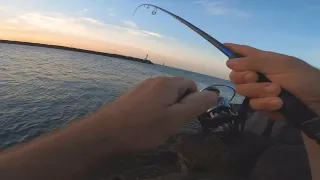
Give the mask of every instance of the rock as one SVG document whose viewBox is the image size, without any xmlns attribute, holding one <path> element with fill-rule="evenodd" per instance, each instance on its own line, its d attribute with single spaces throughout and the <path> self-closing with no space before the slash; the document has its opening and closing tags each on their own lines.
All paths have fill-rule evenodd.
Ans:
<svg viewBox="0 0 320 180">
<path fill-rule="evenodd" d="M 164 180 L 168 179 L 187 180 L 207 180 L 211 179 L 220 180 L 240 180 L 249 178 L 253 180 L 275 179 L 310 179 L 310 171 L 300 132 L 288 124 L 283 121 L 274 121 L 268 118 L 262 113 L 255 112 L 249 119 L 246 125 L 245 132 L 232 143 L 224 141 L 212 134 L 204 138 L 200 125 L 198 121 L 193 121 L 183 128 L 180 133 L 170 138 L 165 145 L 153 150 L 147 152 L 120 157 L 115 157 L 107 162 L 108 163 L 94 175 L 94 179 L 101 180 L 120 180 L 143 179 Z"/>
<path fill-rule="evenodd" d="M 108 161 L 108 164 L 104 165 L 103 169 L 98 170 L 95 177 L 100 177 L 95 179 L 101 179 L 102 176 L 106 179 L 119 179 L 124 180 L 139 179 L 149 179 L 165 175 L 171 173 L 180 173 L 181 171 L 179 167 L 177 154 L 175 152 L 165 149 L 159 148 L 161 149 L 154 150 L 149 152 L 138 154 L 134 154 L 122 157 L 116 157 Z"/>
<path fill-rule="evenodd" d="M 311 180 L 311 173 L 308 161 L 308 158 L 305 149 L 303 145 L 285 145 L 279 143 L 270 148 L 264 152 L 262 156 L 258 158 L 257 164 L 255 166 L 252 173 L 251 172 L 250 180 L 282 180 L 286 179 L 295 180 Z"/>
<path fill-rule="evenodd" d="M 269 147 L 272 145 L 272 141 L 269 141 L 267 138 L 261 137 L 251 132 L 244 132 L 243 136 L 230 146 L 225 144 L 221 139 L 215 136 L 210 136 L 204 139 L 202 133 L 196 134 L 184 134 L 180 135 L 180 143 L 176 144 L 176 149 L 183 157 L 185 161 L 189 171 L 204 172 L 222 173 L 233 174 L 239 177 L 244 177 L 248 176 L 255 163 L 257 158 Z"/>
<path fill-rule="evenodd" d="M 199 173 L 189 172 L 191 173 L 183 174 L 171 174 L 153 179 L 151 180 L 244 180 L 243 178 L 239 178 L 231 175 L 229 174 L 221 174 L 215 173 L 217 174 L 211 173 Z"/>
</svg>

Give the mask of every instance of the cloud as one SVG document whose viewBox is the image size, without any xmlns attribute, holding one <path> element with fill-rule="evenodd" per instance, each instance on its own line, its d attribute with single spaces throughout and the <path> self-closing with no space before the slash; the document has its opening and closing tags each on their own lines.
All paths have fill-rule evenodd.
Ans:
<svg viewBox="0 0 320 180">
<path fill-rule="evenodd" d="M 5 6 L 0 6 L 0 10 L 4 10 L 8 8 Z"/>
<path fill-rule="evenodd" d="M 7 23 L 7 27 L 14 28 L 30 29 L 37 30 L 41 29 L 46 31 L 59 33 L 66 34 L 73 34 L 71 35 L 90 37 L 96 39 L 100 39 L 105 36 L 106 32 L 109 32 L 109 34 L 116 33 L 120 35 L 124 33 L 131 36 L 137 36 L 149 38 L 161 38 L 164 36 L 155 32 L 151 32 L 146 30 L 140 29 L 138 25 L 131 21 L 121 21 L 128 27 L 124 27 L 112 24 L 107 24 L 99 20 L 88 17 L 73 17 L 67 16 L 57 13 L 48 13 L 44 14 L 40 13 L 28 13 L 19 15 L 15 17 L 9 18 L 4 21 Z"/>
<path fill-rule="evenodd" d="M 168 65 L 208 74 L 223 76 L 226 69 L 223 60 L 222 62 L 212 61 L 212 59 L 220 60 L 221 58 L 210 51 L 207 54 L 205 50 L 200 50 L 181 43 L 173 38 L 167 37 L 161 34 L 143 29 L 135 29 L 131 27 L 109 24 L 99 20 L 88 17 L 80 17 L 67 15 L 56 13 L 34 13 L 29 13 L 17 14 L 0 20 L 0 38 L 16 40 L 22 40 L 52 44 L 64 45 L 74 47 L 116 53 L 143 58 L 148 53 L 153 61 L 161 63 L 164 62 Z M 204 64 L 209 64 L 205 61 L 209 61 L 211 67 L 204 67 Z"/>
<path fill-rule="evenodd" d="M 164 36 L 162 35 L 157 33 L 144 30 L 141 30 L 139 26 L 134 22 L 129 20 L 121 20 L 121 23 L 128 27 L 123 28 L 126 30 L 127 30 L 128 33 L 135 36 L 139 36 L 146 37 L 150 36 L 152 37 L 161 38 Z"/>
<path fill-rule="evenodd" d="M 115 15 L 115 13 L 113 12 L 108 12 L 108 14 L 107 15 L 111 17 L 114 17 Z"/>
<path fill-rule="evenodd" d="M 230 2 L 222 1 L 217 1 L 199 0 L 201 1 L 196 1 L 192 3 L 199 4 L 201 4 L 204 8 L 208 14 L 215 15 L 219 15 L 236 17 L 245 18 L 249 18 L 250 16 L 250 14 L 244 11 L 240 10 L 236 8 L 231 7 Z"/>
<path fill-rule="evenodd" d="M 230 13 L 230 9 L 228 9 L 224 7 L 221 5 L 222 3 L 215 2 L 213 3 L 208 3 L 206 7 L 206 9 L 209 14 L 216 15 L 225 15 L 229 13 Z"/>
<path fill-rule="evenodd" d="M 38 29 L 45 30 L 50 32 L 54 32 L 66 34 L 83 35 L 85 29 L 86 29 L 84 25 L 79 23 L 77 19 L 69 17 L 67 18 L 58 14 L 58 13 L 51 14 L 51 16 L 38 13 L 25 13 L 27 14 L 18 15 L 17 17 L 13 18 L 9 18 L 6 22 L 17 27 L 24 29 L 34 29 L 34 30 Z"/>
<path fill-rule="evenodd" d="M 197 1 L 194 1 L 193 4 L 203 4 L 209 2 L 206 0 L 201 0 Z"/>
<path fill-rule="evenodd" d="M 128 20 L 121 20 L 121 24 L 122 23 L 127 26 L 134 29 L 139 29 L 139 27 L 135 22 Z"/>
<path fill-rule="evenodd" d="M 7 20 L 6 21 L 6 22 L 16 24 L 18 24 L 20 22 L 16 19 L 9 19 Z"/>
<path fill-rule="evenodd" d="M 108 8 L 107 11 L 108 11 L 107 15 L 111 17 L 117 16 L 116 15 L 113 8 Z"/>
<path fill-rule="evenodd" d="M 88 12 L 89 10 L 85 8 L 86 9 L 82 9 L 81 12 Z"/>
<path fill-rule="evenodd" d="M 164 37 L 163 36 L 157 33 L 147 31 L 134 29 L 126 28 L 125 28 L 129 34 L 136 36 L 141 36 L 145 37 L 150 36 L 160 38 Z"/>
<path fill-rule="evenodd" d="M 92 24 L 100 26 L 103 26 L 106 25 L 102 22 L 98 20 L 91 18 L 85 17 L 81 17 L 81 19 Z"/>
</svg>

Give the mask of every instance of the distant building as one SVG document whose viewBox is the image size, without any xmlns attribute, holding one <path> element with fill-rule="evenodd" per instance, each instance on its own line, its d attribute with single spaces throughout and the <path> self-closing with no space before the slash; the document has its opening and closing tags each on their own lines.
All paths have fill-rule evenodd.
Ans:
<svg viewBox="0 0 320 180">
<path fill-rule="evenodd" d="M 148 60 L 148 54 L 147 54 L 144 60 L 146 60 L 144 61 Z"/>
</svg>

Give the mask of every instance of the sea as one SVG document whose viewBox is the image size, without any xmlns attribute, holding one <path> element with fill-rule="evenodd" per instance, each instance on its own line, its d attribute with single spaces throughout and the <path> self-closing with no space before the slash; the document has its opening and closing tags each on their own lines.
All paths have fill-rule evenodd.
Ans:
<svg viewBox="0 0 320 180">
<path fill-rule="evenodd" d="M 160 76 L 178 76 L 187 78 L 196 81 L 199 89 L 215 84 L 233 85 L 228 81 L 210 76 L 161 65 L 152 65 L 120 59 L 103 56 L 71 51 L 21 45 L 4 44 L 0 44 L 0 150 L 6 149 L 15 145 L 27 142 L 43 134 L 58 128 L 62 128 L 72 121 L 80 120 L 101 108 L 106 106 L 127 91 L 133 88 L 148 78 Z M 185 130 L 192 130 L 200 127 L 195 120 L 184 127 Z M 241 103 L 243 98 L 238 95 L 231 101 L 234 103 Z M 229 92 L 225 95 L 231 97 Z"/>
</svg>

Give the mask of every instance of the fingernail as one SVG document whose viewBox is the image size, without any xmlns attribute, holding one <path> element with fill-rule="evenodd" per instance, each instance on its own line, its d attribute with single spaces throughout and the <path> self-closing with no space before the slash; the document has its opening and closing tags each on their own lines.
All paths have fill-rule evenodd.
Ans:
<svg viewBox="0 0 320 180">
<path fill-rule="evenodd" d="M 227 61 L 227 63 L 228 67 L 233 68 L 238 64 L 238 59 L 231 59 Z"/>
<path fill-rule="evenodd" d="M 277 91 L 278 90 L 278 86 L 277 85 L 272 83 L 272 84 L 269 85 L 265 88 L 266 92 L 271 93 L 273 93 Z"/>
</svg>

